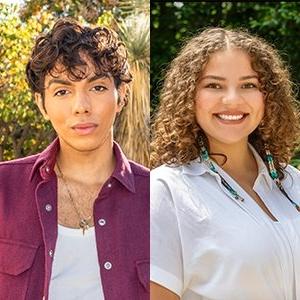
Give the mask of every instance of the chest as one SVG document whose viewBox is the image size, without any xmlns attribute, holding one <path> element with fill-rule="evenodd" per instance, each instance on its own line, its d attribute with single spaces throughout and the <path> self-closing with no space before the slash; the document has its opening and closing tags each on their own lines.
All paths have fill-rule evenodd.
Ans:
<svg viewBox="0 0 300 300">
<path fill-rule="evenodd" d="M 64 226 L 74 228 L 79 228 L 81 220 L 86 220 L 89 227 L 94 226 L 93 217 L 93 207 L 99 193 L 103 185 L 98 185 L 88 186 L 74 182 L 72 183 L 67 183 L 58 177 L 57 192 L 57 203 L 58 223 Z"/>
<path fill-rule="evenodd" d="M 198 177 L 196 182 L 190 181 L 184 194 L 178 194 L 175 200 L 178 213 L 178 219 L 181 235 L 184 266 L 186 282 L 193 282 L 191 288 L 198 291 L 199 295 L 205 295 L 210 299 L 241 299 L 241 294 L 243 299 L 293 299 L 294 282 L 300 279 L 300 258 L 298 254 L 300 250 L 300 234 L 297 229 L 300 224 L 300 218 L 279 191 L 260 188 L 258 194 L 239 189 L 239 193 L 245 198 L 244 202 L 237 202 L 217 184 L 215 178 L 200 182 Z M 278 217 L 280 222 L 276 224 L 259 205 L 259 201 L 266 202 L 271 211 Z M 198 189 L 205 185 L 210 187 L 206 189 Z M 284 216 L 291 216 L 289 220 L 285 221 Z M 213 283 L 211 290 L 208 283 Z M 288 191 L 293 195 L 294 191 Z"/>
</svg>

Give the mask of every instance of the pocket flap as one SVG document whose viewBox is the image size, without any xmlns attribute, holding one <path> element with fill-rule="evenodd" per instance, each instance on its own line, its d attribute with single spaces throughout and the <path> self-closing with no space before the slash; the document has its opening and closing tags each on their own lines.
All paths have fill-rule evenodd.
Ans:
<svg viewBox="0 0 300 300">
<path fill-rule="evenodd" d="M 149 260 L 142 260 L 136 262 L 137 274 L 140 282 L 145 289 L 145 290 L 149 292 L 150 290 L 150 285 L 149 287 L 150 281 L 150 264 Z"/>
<path fill-rule="evenodd" d="M 0 239 L 0 272 L 5 273 L 12 275 L 18 275 L 29 269 L 32 265 L 38 247 L 32 245 L 17 241 L 5 239 Z"/>
</svg>

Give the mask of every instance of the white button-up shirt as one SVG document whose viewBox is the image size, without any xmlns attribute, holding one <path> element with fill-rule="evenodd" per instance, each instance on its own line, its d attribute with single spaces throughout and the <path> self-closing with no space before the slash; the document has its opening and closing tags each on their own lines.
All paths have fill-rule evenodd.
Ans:
<svg viewBox="0 0 300 300">
<path fill-rule="evenodd" d="M 151 280 L 169 289 L 177 294 L 184 300 L 291 300 L 300 299 L 300 214 L 278 188 L 269 175 L 267 167 L 254 149 L 250 146 L 257 161 L 259 173 L 253 188 L 263 201 L 278 222 L 272 221 L 253 199 L 227 174 L 217 165 L 218 171 L 235 190 L 244 198 L 244 202 L 234 200 L 221 183 L 220 176 L 211 171 L 205 163 L 200 163 L 199 159 L 180 167 L 160 166 L 151 172 Z M 300 171 L 288 165 L 285 172 L 285 178 L 282 183 L 288 194 L 296 203 L 300 203 Z"/>
</svg>

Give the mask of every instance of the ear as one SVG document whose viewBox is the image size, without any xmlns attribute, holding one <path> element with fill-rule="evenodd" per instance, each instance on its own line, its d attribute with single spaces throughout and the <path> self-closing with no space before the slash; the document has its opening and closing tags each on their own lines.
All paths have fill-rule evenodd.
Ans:
<svg viewBox="0 0 300 300">
<path fill-rule="evenodd" d="M 118 106 L 117 111 L 118 113 L 121 112 L 121 111 L 125 105 L 125 98 L 127 89 L 127 85 L 125 83 L 121 83 L 119 87 L 118 88 Z"/>
<path fill-rule="evenodd" d="M 35 102 L 39 109 L 45 120 L 49 120 L 49 117 L 44 107 L 44 106 L 41 94 L 37 93 L 34 94 L 35 100 Z"/>
</svg>

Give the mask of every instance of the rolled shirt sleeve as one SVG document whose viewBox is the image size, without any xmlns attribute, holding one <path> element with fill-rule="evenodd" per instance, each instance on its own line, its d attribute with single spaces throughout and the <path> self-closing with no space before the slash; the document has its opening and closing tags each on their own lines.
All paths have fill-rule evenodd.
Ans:
<svg viewBox="0 0 300 300">
<path fill-rule="evenodd" d="M 151 220 L 151 253 L 151 262 L 150 277 L 152 281 L 170 290 L 180 296 L 183 294 L 183 264 L 181 244 L 177 218 L 176 213 L 176 209 L 172 198 L 172 194 L 168 187 L 167 183 L 159 176 L 157 176 L 157 172 L 155 170 L 151 172 L 150 198 L 151 204 L 150 208 Z"/>
</svg>

